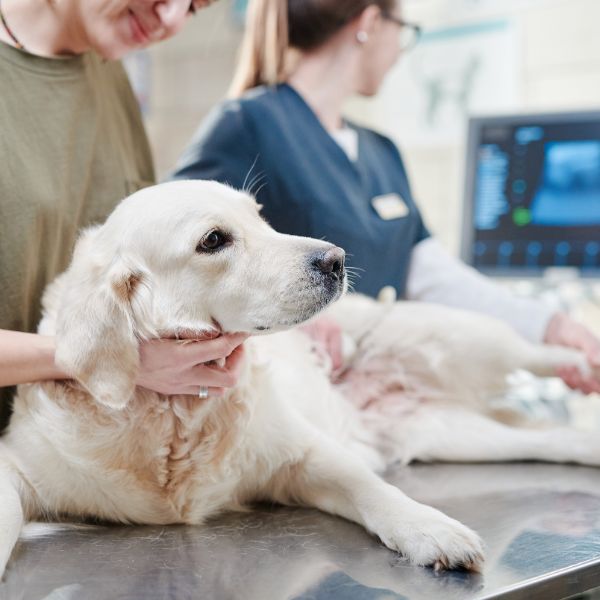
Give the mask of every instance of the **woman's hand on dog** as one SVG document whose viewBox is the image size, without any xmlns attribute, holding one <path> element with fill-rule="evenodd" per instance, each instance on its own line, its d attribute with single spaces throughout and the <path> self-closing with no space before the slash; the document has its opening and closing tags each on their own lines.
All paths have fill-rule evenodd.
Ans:
<svg viewBox="0 0 600 600">
<path fill-rule="evenodd" d="M 567 346 L 580 350 L 585 354 L 592 369 L 596 375 L 585 376 L 575 367 L 561 367 L 557 369 L 557 373 L 569 387 L 580 390 L 587 394 L 600 391 L 600 339 L 585 326 L 575 321 L 563 313 L 557 313 L 551 319 L 546 330 L 544 342 L 548 344 Z"/>
<path fill-rule="evenodd" d="M 198 395 L 200 388 L 208 388 L 209 396 L 218 396 L 223 394 L 227 388 L 235 386 L 240 375 L 244 350 L 243 343 L 249 335 L 240 333 L 221 335 L 212 339 L 194 340 L 155 339 L 140 344 L 140 370 L 136 385 L 167 395 L 179 394 Z M 224 364 L 220 365 L 216 363 L 224 360 Z"/>
<path fill-rule="evenodd" d="M 342 330 L 340 325 L 333 319 L 329 317 L 319 317 L 300 327 L 313 341 L 318 351 L 328 358 L 331 363 L 331 372 L 334 373 L 343 366 L 342 339 Z"/>
</svg>

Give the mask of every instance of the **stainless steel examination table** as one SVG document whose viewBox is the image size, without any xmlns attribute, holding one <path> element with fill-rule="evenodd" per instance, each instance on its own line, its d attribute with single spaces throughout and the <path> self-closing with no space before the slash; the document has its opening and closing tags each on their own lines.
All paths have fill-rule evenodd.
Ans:
<svg viewBox="0 0 600 600">
<path fill-rule="evenodd" d="M 498 598 L 552 599 L 565 597 L 600 585 L 600 471 L 591 468 L 530 463 L 485 465 L 418 465 L 391 469 L 385 477 L 418 500 L 430 503 L 477 530 L 487 545 L 487 562 L 482 575 L 463 572 L 437 572 L 410 566 L 355 524 L 312 510 L 260 506 L 254 512 L 226 515 L 204 526 L 140 527 L 106 526 L 56 532 L 51 536 L 20 541 L 0 589 L 0 599 L 47 600 L 127 599 L 304 600 L 344 599 L 355 600 Z"/>
</svg>

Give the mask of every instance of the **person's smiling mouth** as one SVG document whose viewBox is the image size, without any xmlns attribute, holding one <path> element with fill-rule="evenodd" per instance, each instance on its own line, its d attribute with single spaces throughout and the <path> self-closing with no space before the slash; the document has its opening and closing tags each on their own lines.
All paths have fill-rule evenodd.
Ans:
<svg viewBox="0 0 600 600">
<path fill-rule="evenodd" d="M 133 11 L 129 10 L 129 17 L 130 25 L 132 36 L 136 42 L 141 45 L 146 45 L 151 41 L 151 37 L 148 32 L 144 27 L 140 20 L 137 16 Z"/>
</svg>

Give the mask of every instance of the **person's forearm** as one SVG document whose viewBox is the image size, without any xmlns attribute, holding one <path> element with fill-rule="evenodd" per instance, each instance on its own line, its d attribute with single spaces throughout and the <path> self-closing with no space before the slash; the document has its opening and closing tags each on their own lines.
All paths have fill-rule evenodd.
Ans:
<svg viewBox="0 0 600 600">
<path fill-rule="evenodd" d="M 542 343 L 549 321 L 557 310 L 535 299 L 518 297 L 504 287 L 477 272 L 449 254 L 436 239 L 430 238 L 418 244 L 413 251 L 407 283 L 407 299 L 438 303 L 483 313 L 507 322 L 518 332 L 530 341 Z"/>
<path fill-rule="evenodd" d="M 35 334 L 4 330 L 0 330 L 0 387 L 45 380 L 62 379 L 68 378 L 66 374 L 56 366 L 54 358 L 55 353 L 54 338 Z"/>
</svg>

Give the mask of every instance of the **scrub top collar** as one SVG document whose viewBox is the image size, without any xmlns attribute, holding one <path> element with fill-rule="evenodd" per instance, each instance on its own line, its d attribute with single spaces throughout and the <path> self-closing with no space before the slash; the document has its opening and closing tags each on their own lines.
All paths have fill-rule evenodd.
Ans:
<svg viewBox="0 0 600 600">
<path fill-rule="evenodd" d="M 361 155 L 360 130 L 356 129 L 352 124 L 343 118 L 343 126 L 353 129 L 358 134 L 358 153 L 357 160 L 354 162 L 333 138 L 310 106 L 298 91 L 288 83 L 282 83 L 277 86 L 278 90 L 288 94 L 301 108 L 305 113 L 308 119 L 312 121 L 315 126 L 315 130 L 319 131 L 324 144 L 330 148 L 332 153 L 336 155 L 338 159 L 350 166 L 352 170 L 360 179 L 364 179 L 364 174 L 360 166 L 361 160 Z"/>
</svg>

